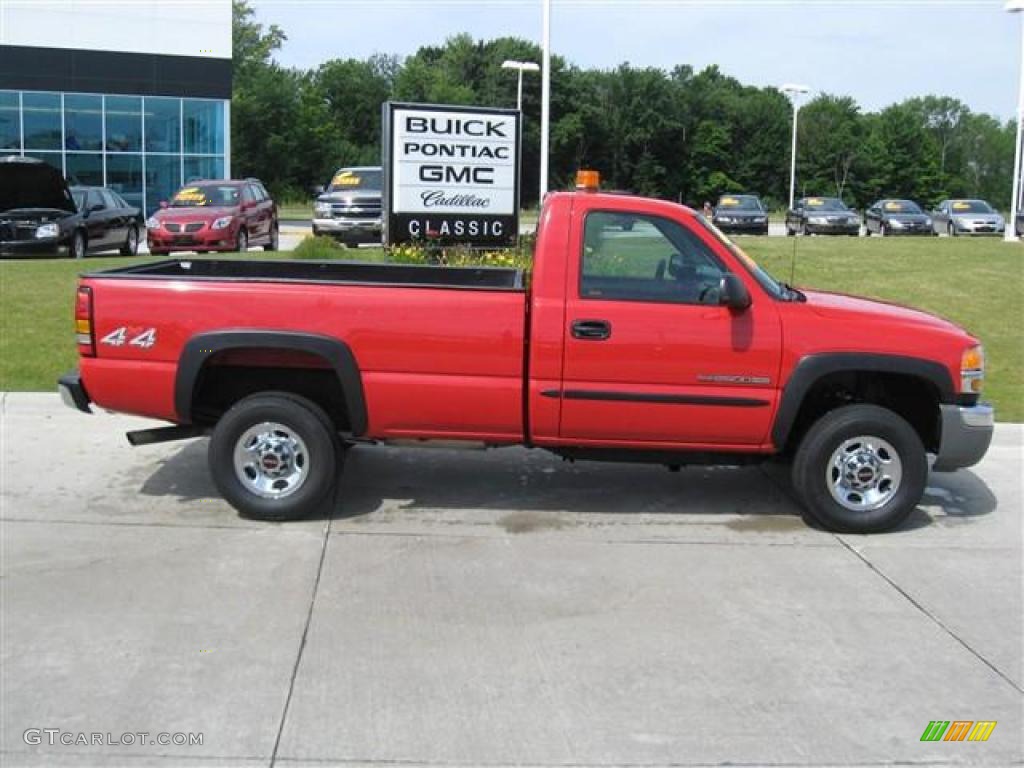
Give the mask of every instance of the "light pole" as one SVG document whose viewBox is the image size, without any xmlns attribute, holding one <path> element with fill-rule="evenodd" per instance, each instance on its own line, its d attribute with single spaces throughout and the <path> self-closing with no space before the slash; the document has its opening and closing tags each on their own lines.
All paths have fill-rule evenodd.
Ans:
<svg viewBox="0 0 1024 768">
<path fill-rule="evenodd" d="M 799 96 L 809 92 L 809 87 L 804 85 L 789 83 L 779 87 L 779 91 L 787 95 L 791 100 L 793 107 L 791 158 L 791 165 L 789 199 L 789 209 L 793 208 L 795 192 L 795 180 L 797 137 L 797 124 L 799 105 Z"/>
<path fill-rule="evenodd" d="M 1009 221 L 1005 222 L 1004 237 L 1005 242 L 1016 242 L 1018 238 L 1016 232 L 1016 220 L 1020 203 L 1021 173 L 1022 137 L 1022 123 L 1024 123 L 1024 19 L 1020 22 L 1021 30 L 1021 56 L 1018 87 L 1018 97 L 1016 113 L 1016 135 L 1011 204 Z M 1005 4 L 1005 10 L 1018 13 L 1024 12 L 1024 0 L 1008 0 Z"/>
<path fill-rule="evenodd" d="M 522 97 L 523 75 L 523 71 L 536 72 L 540 70 L 540 66 L 534 62 L 528 62 L 513 60 L 506 60 L 501 65 L 502 69 L 518 71 L 517 96 L 517 110 L 522 112 Z"/>
<path fill-rule="evenodd" d="M 540 153 L 540 195 L 539 202 L 541 205 L 548 190 L 550 99 L 550 0 L 542 0 L 542 95 Z"/>
</svg>

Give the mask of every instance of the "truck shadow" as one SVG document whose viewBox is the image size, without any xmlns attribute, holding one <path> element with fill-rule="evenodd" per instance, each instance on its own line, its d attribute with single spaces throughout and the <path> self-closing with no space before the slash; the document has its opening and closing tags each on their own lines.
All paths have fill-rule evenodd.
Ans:
<svg viewBox="0 0 1024 768">
<path fill-rule="evenodd" d="M 710 522 L 727 515 L 743 515 L 743 519 L 730 518 L 728 525 L 741 530 L 803 528 L 800 509 L 788 484 L 788 467 L 779 464 L 739 467 L 685 467 L 675 474 L 660 466 L 587 462 L 566 462 L 544 451 L 510 448 L 488 451 L 467 451 L 357 446 L 349 451 L 334 506 L 319 517 L 352 520 L 371 517 L 375 523 L 421 520 L 450 522 L 496 523 L 513 532 L 541 527 L 561 527 L 556 514 L 537 519 L 530 514 L 563 512 L 585 515 L 668 515 L 694 518 L 694 522 Z M 950 474 L 931 474 L 923 501 L 900 530 L 911 530 L 934 524 L 955 524 L 993 512 L 998 502 L 983 481 L 968 470 Z M 173 496 L 184 502 L 205 501 L 219 497 L 206 465 L 207 440 L 195 440 L 170 455 L 142 484 L 141 493 L 150 496 Z"/>
</svg>

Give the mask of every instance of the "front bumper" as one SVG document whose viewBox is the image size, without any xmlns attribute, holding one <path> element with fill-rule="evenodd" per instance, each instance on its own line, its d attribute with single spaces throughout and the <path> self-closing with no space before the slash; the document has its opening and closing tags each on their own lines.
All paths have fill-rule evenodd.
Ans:
<svg viewBox="0 0 1024 768">
<path fill-rule="evenodd" d="M 76 370 L 61 376 L 58 380 L 58 390 L 65 405 L 87 413 L 91 413 L 90 399 L 81 380 L 80 373 Z"/>
<path fill-rule="evenodd" d="M 323 234 L 365 237 L 369 239 L 379 238 L 382 232 L 382 218 L 349 219 L 327 218 L 313 218 L 312 227 L 315 233 Z"/>
<path fill-rule="evenodd" d="M 805 226 L 807 234 L 830 235 L 859 235 L 860 231 L 860 223 L 853 224 L 841 223 L 836 223 L 820 224 L 808 222 Z"/>
<path fill-rule="evenodd" d="M 976 224 L 972 222 L 958 221 L 954 219 L 953 224 L 955 230 L 957 234 L 968 235 L 994 235 L 1003 234 L 1005 230 L 1005 223 L 1001 225 L 997 224 Z"/>
<path fill-rule="evenodd" d="M 176 250 L 193 251 L 198 249 L 207 250 L 220 250 L 233 251 L 237 243 L 238 227 L 229 227 L 218 230 L 213 230 L 208 227 L 202 229 L 193 233 L 172 233 L 162 230 L 147 230 L 147 244 L 150 250 L 172 251 Z"/>
<path fill-rule="evenodd" d="M 713 220 L 714 225 L 723 232 L 729 234 L 740 234 L 751 233 L 762 234 L 767 233 L 769 225 L 767 221 L 758 221 L 741 219 L 737 220 L 725 222 L 720 220 Z"/>
<path fill-rule="evenodd" d="M 982 459 L 990 445 L 994 429 L 994 409 L 989 405 L 961 406 L 953 404 L 940 404 L 941 430 L 940 447 L 932 468 L 934 472 L 946 472 L 972 466 Z"/>
<path fill-rule="evenodd" d="M 906 225 L 898 226 L 891 225 L 887 225 L 886 234 L 890 236 L 933 236 L 937 234 L 932 225 Z"/>
<path fill-rule="evenodd" d="M 44 239 L 0 241 L 0 257 L 18 257 L 42 255 L 55 256 L 62 256 L 67 254 L 68 250 L 67 245 L 57 238 L 42 238 Z"/>
</svg>

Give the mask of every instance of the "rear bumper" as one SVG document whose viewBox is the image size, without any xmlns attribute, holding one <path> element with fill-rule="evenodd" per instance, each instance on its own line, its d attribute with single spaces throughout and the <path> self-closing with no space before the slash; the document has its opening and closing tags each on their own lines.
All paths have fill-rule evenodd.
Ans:
<svg viewBox="0 0 1024 768">
<path fill-rule="evenodd" d="M 80 373 L 76 370 L 63 375 L 58 380 L 58 388 L 62 401 L 68 406 L 86 413 L 91 413 L 89 397 L 82 383 Z"/>
<path fill-rule="evenodd" d="M 944 472 L 972 466 L 982 459 L 990 445 L 994 429 L 994 409 L 989 405 L 961 406 L 953 404 L 941 404 L 940 408 L 942 424 L 939 452 L 932 467 L 933 471 Z"/>
</svg>

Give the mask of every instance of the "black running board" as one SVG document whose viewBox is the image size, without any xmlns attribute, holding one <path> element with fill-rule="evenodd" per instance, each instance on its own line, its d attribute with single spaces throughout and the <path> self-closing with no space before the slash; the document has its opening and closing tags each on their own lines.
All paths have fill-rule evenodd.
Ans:
<svg viewBox="0 0 1024 768">
<path fill-rule="evenodd" d="M 203 428 L 191 425 L 172 426 L 127 432 L 126 436 L 129 443 L 134 447 L 192 438 L 201 436 L 206 433 Z"/>
</svg>

